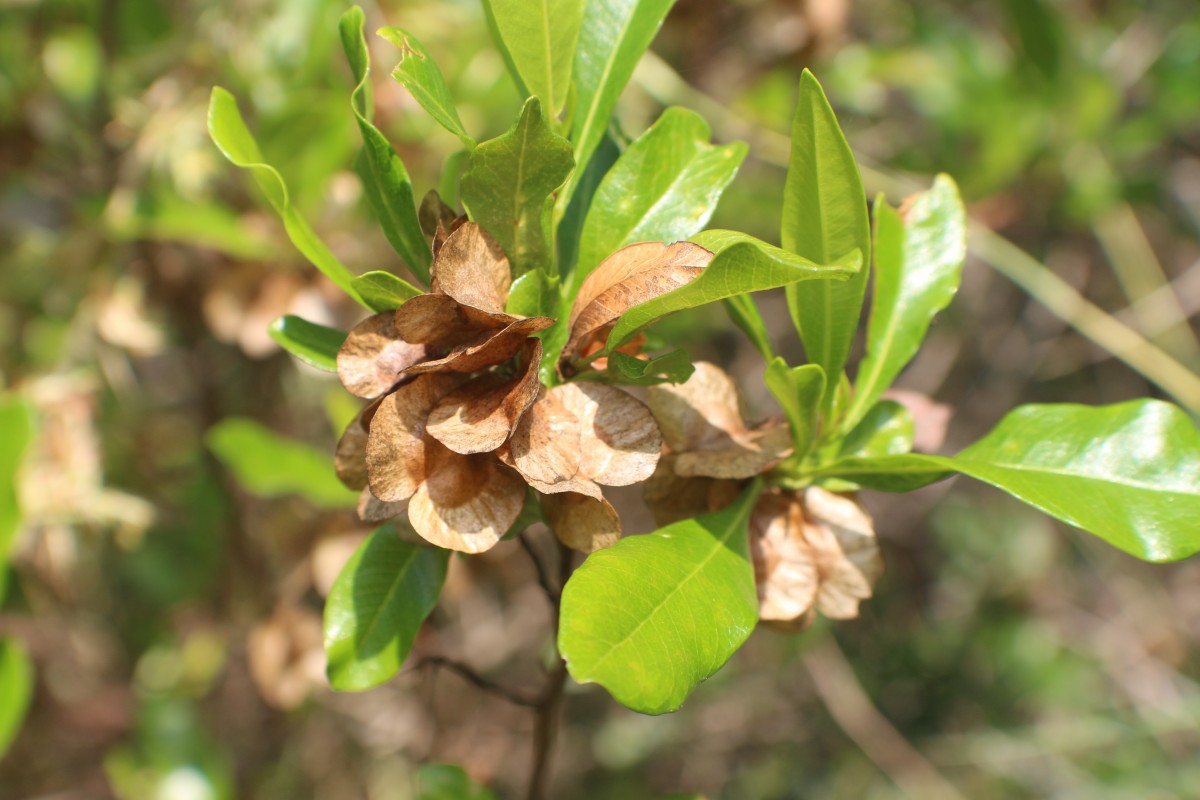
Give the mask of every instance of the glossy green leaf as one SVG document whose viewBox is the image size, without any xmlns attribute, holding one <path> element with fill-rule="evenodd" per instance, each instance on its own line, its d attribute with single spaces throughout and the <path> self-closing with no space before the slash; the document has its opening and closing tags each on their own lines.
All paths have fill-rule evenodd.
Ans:
<svg viewBox="0 0 1200 800">
<path fill-rule="evenodd" d="M 460 150 L 453 153 L 444 160 L 437 190 L 443 201 L 452 209 L 456 209 L 460 206 L 459 183 L 461 175 L 469 159 L 469 150 Z"/>
<path fill-rule="evenodd" d="M 14 739 L 24 720 L 33 697 L 34 685 L 34 675 L 33 664 L 23 647 L 14 639 L 0 638 L 0 758 L 2 758 Z"/>
<path fill-rule="evenodd" d="M 787 289 L 788 306 L 810 362 L 821 365 L 827 377 L 825 408 L 829 408 L 854 339 L 867 282 L 870 247 L 870 232 L 865 196 L 856 163 L 817 78 L 806 70 L 801 78 L 797 108 L 792 128 L 791 155 L 784 194 L 781 239 L 783 248 L 823 264 L 857 249 L 863 256 L 863 269 L 846 283 L 816 282 L 795 284 Z"/>
<path fill-rule="evenodd" d="M 899 454 L 910 452 L 913 446 L 914 426 L 912 415 L 906 407 L 896 401 L 882 400 L 872 407 L 842 441 L 839 452 L 840 457 L 870 457 Z"/>
<path fill-rule="evenodd" d="M 727 298 L 723 302 L 731 319 L 748 337 L 765 361 L 769 362 L 775 357 L 773 347 L 764 321 L 755 301 L 751 295 L 746 294 Z"/>
<path fill-rule="evenodd" d="M 802 456 L 808 452 L 816 440 L 818 433 L 820 402 L 824 394 L 825 376 L 821 367 L 815 363 L 790 368 L 782 358 L 776 357 L 770 361 L 764 374 L 764 382 L 780 404 L 791 429 L 795 453 Z"/>
<path fill-rule="evenodd" d="M 569 91 L 576 47 L 584 12 L 585 0 L 484 0 L 484 6 L 491 25 L 525 95 L 536 95 L 544 103 L 550 116 L 556 117 L 562 109 Z"/>
<path fill-rule="evenodd" d="M 267 498 L 297 494 L 319 507 L 332 508 L 354 507 L 358 494 L 342 485 L 334 470 L 332 454 L 323 452 L 303 442 L 284 438 L 251 419 L 231 417 L 219 422 L 207 431 L 206 442 L 209 448 L 245 489 L 256 496 Z"/>
<path fill-rule="evenodd" d="M 748 555 L 747 523 L 761 486 L 757 479 L 726 510 L 669 525 L 651 534 L 624 538 L 613 547 L 593 553 L 568 581 L 563 594 L 558 644 L 571 675 L 580 683 L 599 682 L 623 705 L 642 713 L 659 714 L 677 709 L 698 684 L 714 674 L 743 643 L 757 622 L 758 608 L 753 570 Z"/>
<path fill-rule="evenodd" d="M 242 118 L 236 101 L 230 93 L 221 87 L 213 87 L 208 113 L 208 129 L 211 138 L 228 160 L 236 166 L 250 170 L 260 188 L 281 219 L 289 238 L 299 251 L 326 276 L 355 300 L 366 305 L 350 285 L 354 276 L 333 254 L 291 205 L 286 184 L 278 172 L 263 160 L 257 144 Z"/>
<path fill-rule="evenodd" d="M 396 674 L 410 650 L 421 625 L 436 604 L 447 571 L 449 551 L 439 548 L 411 544 L 403 540 L 390 524 L 374 531 L 349 560 L 335 581 L 326 602 L 324 621 L 324 636 L 328 677 L 333 688 L 344 691 L 359 691 L 384 683 Z"/>
<path fill-rule="evenodd" d="M 487 789 L 479 786 L 473 782 L 462 767 L 454 764 L 428 764 L 420 767 L 416 773 L 416 793 L 415 800 L 495 800 L 495 795 Z"/>
<path fill-rule="evenodd" d="M 366 194 L 388 241 L 412 271 L 423 280 L 428 281 L 431 251 L 419 226 L 411 180 L 401 159 L 381 132 L 372 124 L 373 106 L 369 74 L 370 56 L 363 34 L 364 15 L 361 8 L 353 6 L 342 15 L 339 25 L 343 47 L 356 84 L 350 101 L 363 141 L 358 171 Z"/>
<path fill-rule="evenodd" d="M 692 281 L 672 291 L 631 308 L 618 320 L 607 341 L 608 350 L 615 349 L 642 328 L 670 313 L 703 305 L 740 294 L 787 286 L 799 281 L 826 280 L 846 280 L 857 272 L 862 262 L 858 253 L 843 254 L 842 258 L 824 264 L 811 261 L 741 233 L 722 230 L 710 230 L 693 237 L 694 242 L 714 252 L 715 256 L 708 266 Z"/>
<path fill-rule="evenodd" d="M 541 270 L 534 270 L 524 274 L 513 281 L 506 304 L 506 313 L 529 317 L 551 315 L 558 297 L 559 276 L 552 276 Z"/>
<path fill-rule="evenodd" d="M 564 209 L 582 175 L 582 167 L 588 163 L 604 135 L 618 99 L 641 57 L 659 29 L 674 0 L 586 0 L 583 22 L 576 51 L 574 70 L 575 95 L 572 130 L 575 162 L 580 167 L 564 188 L 559 209 Z"/>
<path fill-rule="evenodd" d="M 419 289 L 391 273 L 383 271 L 371 271 L 357 277 L 352 281 L 352 285 L 372 310 L 378 312 L 397 308 L 407 300 L 422 293 Z"/>
<path fill-rule="evenodd" d="M 312 323 L 294 315 L 285 315 L 274 320 L 268 328 L 269 335 L 288 352 L 311 366 L 327 371 L 336 372 L 336 356 L 347 334 L 343 331 Z"/>
<path fill-rule="evenodd" d="M 880 397 L 916 353 L 934 316 L 950 302 L 958 288 L 966 252 L 965 213 L 955 183 L 947 176 L 939 174 L 930 190 L 920 193 L 906 202 L 902 213 L 896 211 L 880 198 L 875 203 L 874 291 L 867 336 L 867 349 L 856 376 L 854 398 L 844 421 L 846 428 L 854 426 Z"/>
<path fill-rule="evenodd" d="M 398 27 L 382 27 L 376 33 L 396 46 L 400 54 L 400 61 L 391 73 L 392 78 L 404 86 L 431 117 L 461 140 L 469 152 L 477 143 L 466 131 L 459 116 L 451 93 L 439 68 L 429 52 L 413 35 Z"/>
<path fill-rule="evenodd" d="M 608 355 L 608 366 L 603 375 L 612 383 L 635 385 L 652 385 L 664 383 L 680 383 L 686 381 L 695 370 L 688 352 L 681 349 L 650 359 L 642 359 L 617 351 Z"/>
<path fill-rule="evenodd" d="M 937 480 L 954 470 L 993 485 L 1056 518 L 1101 537 L 1113 545 L 1147 561 L 1169 561 L 1189 557 L 1200 550 L 1200 433 L 1185 413 L 1173 405 L 1155 400 L 1138 400 L 1109 406 L 1055 405 L 1026 405 L 1013 410 L 985 437 L 952 458 L 911 454 L 847 459 L 823 468 L 819 474 L 840 477 L 874 488 L 903 492 Z"/>
<path fill-rule="evenodd" d="M 536 96 L 526 102 L 514 126 L 501 136 L 480 144 L 471 154 L 469 166 L 461 180 L 461 198 L 472 219 L 493 235 L 509 257 L 515 277 L 533 269 L 547 269 L 552 265 L 544 216 L 551 193 L 559 186 L 571 171 L 573 163 L 570 144 L 548 127 Z"/>
<path fill-rule="evenodd" d="M 33 409 L 27 400 L 16 394 L 0 394 L 0 601 L 3 600 L 7 577 L 8 558 L 20 521 L 18 482 L 20 467 L 26 451 L 33 437 Z"/>
<path fill-rule="evenodd" d="M 748 150 L 742 141 L 720 146 L 710 144 L 711 131 L 704 119 L 692 111 L 674 106 L 665 110 L 656 122 L 623 153 L 598 186 L 582 231 L 576 270 L 572 276 L 576 287 L 599 262 L 623 246 L 644 241 L 674 242 L 687 239 L 702 230 L 715 209 L 721 194 L 733 179 Z"/>
</svg>

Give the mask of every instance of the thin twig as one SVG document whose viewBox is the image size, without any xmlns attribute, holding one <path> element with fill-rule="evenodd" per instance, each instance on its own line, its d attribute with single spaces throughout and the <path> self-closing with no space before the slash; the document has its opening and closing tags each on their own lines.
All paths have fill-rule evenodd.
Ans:
<svg viewBox="0 0 1200 800">
<path fill-rule="evenodd" d="M 542 800 L 546 797 L 553 752 L 560 725 L 567 670 L 565 661 L 559 655 L 558 662 L 548 678 L 536 708 L 533 754 L 527 800 Z M 553 609 L 553 631 L 556 641 L 559 624 L 559 614 L 562 591 L 574 566 L 574 553 L 555 539 L 559 554 L 559 576 L 557 592 L 549 590 L 549 580 L 543 583 Z"/>
<path fill-rule="evenodd" d="M 561 595 L 551 584 L 542 559 L 537 553 L 532 544 L 528 539 L 526 533 L 522 532 L 518 537 L 519 542 L 534 564 L 538 582 L 552 607 L 557 607 Z"/>
<path fill-rule="evenodd" d="M 830 635 L 807 652 L 804 662 L 819 696 L 834 720 L 872 762 L 883 772 L 909 797 L 925 800 L 963 800 L 962 794 L 939 773 L 891 724 L 873 705 L 836 642 Z"/>
<path fill-rule="evenodd" d="M 518 691 L 486 678 L 467 665 L 444 656 L 426 656 L 417 663 L 416 670 L 428 667 L 442 668 L 453 672 L 482 690 L 500 697 L 517 706 L 539 709 L 544 701 L 542 696 L 530 697 Z"/>
</svg>

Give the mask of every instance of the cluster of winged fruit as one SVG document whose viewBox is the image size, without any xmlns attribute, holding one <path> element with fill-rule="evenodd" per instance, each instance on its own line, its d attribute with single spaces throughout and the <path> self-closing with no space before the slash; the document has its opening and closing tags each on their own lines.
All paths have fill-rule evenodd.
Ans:
<svg viewBox="0 0 1200 800">
<path fill-rule="evenodd" d="M 467 553 L 485 552 L 502 539 L 532 501 L 563 544 L 586 553 L 615 544 L 621 534 L 620 518 L 599 487 L 645 484 L 646 501 L 660 524 L 719 510 L 736 498 L 742 483 L 771 469 L 790 453 L 791 439 L 782 420 L 747 428 L 732 380 L 716 366 L 700 362 L 686 383 L 651 386 L 645 403 L 622 389 L 593 379 L 604 366 L 603 345 L 616 320 L 628 309 L 691 281 L 708 265 L 713 253 L 691 242 L 631 244 L 608 257 L 582 282 L 565 325 L 566 340 L 555 372 L 576 378 L 548 388 L 539 379 L 544 343 L 536 335 L 556 324 L 550 317 L 524 317 L 506 311 L 511 281 L 509 262 L 499 244 L 479 226 L 460 217 L 440 220 L 434 235 L 431 291 L 363 320 L 351 331 L 337 357 L 338 374 L 349 392 L 370 401 L 339 441 L 335 466 L 342 481 L 361 492 L 357 513 L 366 521 L 377 522 L 406 515 L 413 531 L 430 544 Z M 763 621 L 790 631 L 807 626 L 816 608 L 831 618 L 855 617 L 859 600 L 869 596 L 880 566 L 871 521 L 851 499 L 810 487 L 797 493 L 770 489 L 761 496 L 750 521 L 750 534 Z M 636 338 L 620 350 L 633 356 L 642 343 Z"/>
</svg>

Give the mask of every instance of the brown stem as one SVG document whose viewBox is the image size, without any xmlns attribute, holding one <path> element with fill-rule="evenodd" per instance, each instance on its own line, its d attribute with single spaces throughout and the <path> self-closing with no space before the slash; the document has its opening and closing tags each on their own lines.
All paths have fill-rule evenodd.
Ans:
<svg viewBox="0 0 1200 800">
<path fill-rule="evenodd" d="M 542 695 L 535 697 L 529 697 L 517 691 L 486 678 L 467 665 L 443 656 L 426 656 L 417 663 L 417 670 L 427 666 L 443 668 L 453 672 L 485 692 L 497 695 L 515 705 L 536 709 L 540 709 L 542 701 Z"/>
<path fill-rule="evenodd" d="M 528 795 L 528 800 L 545 800 L 554 746 L 558 735 L 567 673 L 566 663 L 560 656 L 558 662 L 548 678 L 536 707 L 533 753 Z M 539 576 L 543 578 L 542 584 L 552 605 L 553 629 L 556 643 L 557 637 L 562 590 L 574 566 L 574 552 L 558 542 L 559 560 L 559 578 L 557 591 L 552 591 L 542 572 L 540 560 L 535 558 L 539 565 Z"/>
</svg>

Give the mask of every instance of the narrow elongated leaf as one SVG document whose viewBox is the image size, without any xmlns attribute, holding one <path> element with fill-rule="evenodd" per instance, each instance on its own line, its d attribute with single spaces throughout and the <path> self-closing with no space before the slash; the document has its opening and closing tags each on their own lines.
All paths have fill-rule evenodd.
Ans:
<svg viewBox="0 0 1200 800">
<path fill-rule="evenodd" d="M 431 252 L 419 226 L 411 180 L 401 159 L 381 132 L 372 124 L 373 108 L 369 75 L 370 59 L 363 33 L 364 15 L 361 8 L 353 6 L 342 15 L 339 25 L 342 42 L 356 85 L 350 102 L 364 143 L 358 171 L 368 198 L 388 241 L 412 271 L 423 280 L 428 281 Z"/>
<path fill-rule="evenodd" d="M 814 363 L 790 368 L 783 359 L 776 357 L 769 362 L 764 377 L 764 382 L 780 404 L 789 423 L 796 454 L 802 457 L 807 453 L 815 441 L 818 434 L 818 425 L 821 399 L 824 395 L 825 375 L 820 366 Z"/>
<path fill-rule="evenodd" d="M 723 302 L 731 319 L 748 337 L 762 356 L 764 360 L 769 362 L 775 358 L 773 347 L 764 321 L 755 301 L 751 295 L 747 294 L 726 298 Z"/>
<path fill-rule="evenodd" d="M 841 443 L 840 457 L 870 457 L 906 453 L 912 450 L 914 435 L 914 423 L 911 411 L 896 401 L 886 400 L 878 403 L 867 412 Z"/>
<path fill-rule="evenodd" d="M 697 278 L 679 288 L 630 309 L 618 320 L 607 340 L 607 348 L 612 351 L 642 328 L 670 313 L 703 305 L 741 294 L 785 286 L 801 281 L 822 280 L 847 280 L 858 271 L 862 262 L 858 252 L 844 253 L 840 258 L 824 263 L 817 263 L 793 254 L 741 233 L 721 230 L 709 230 L 694 237 L 694 242 L 714 252 L 715 257 Z"/>
<path fill-rule="evenodd" d="M 797 109 L 792 128 L 791 155 L 784 195 L 781 240 L 785 249 L 824 264 L 856 248 L 863 256 L 863 269 L 846 283 L 799 283 L 787 288 L 788 306 L 809 360 L 822 366 L 827 377 L 824 405 L 829 408 L 854 339 L 867 281 L 870 247 L 870 232 L 864 191 L 854 158 L 817 79 L 807 69 L 801 77 Z"/>
<path fill-rule="evenodd" d="M 402 540 L 394 528 L 386 525 L 373 532 L 349 560 L 333 584 L 325 606 L 324 635 L 328 677 L 333 688 L 344 691 L 360 691 L 383 683 L 395 675 L 410 651 L 420 626 L 436 604 L 447 571 L 449 550 L 417 545 Z"/>
<path fill-rule="evenodd" d="M 550 116 L 556 117 L 562 109 L 568 95 L 576 48 L 584 13 L 585 0 L 484 0 L 485 10 L 525 94 L 538 96 L 545 105 Z"/>
<path fill-rule="evenodd" d="M 34 684 L 33 663 L 21 645 L 14 639 L 0 638 L 0 759 L 5 754 L 23 723 L 33 696 Z"/>
<path fill-rule="evenodd" d="M 410 33 L 398 27 L 382 27 L 376 33 L 397 47 L 400 53 L 400 61 L 391 73 L 392 77 L 404 86 L 431 117 L 461 140 L 469 152 L 477 143 L 466 131 L 459 116 L 451 93 L 440 70 L 428 50 Z M 442 191 L 442 195 L 449 202 L 451 197 L 448 193 Z"/>
<path fill-rule="evenodd" d="M 311 366 L 327 371 L 336 372 L 336 356 L 347 334 L 343 331 L 313 323 L 292 315 L 286 315 L 273 321 L 268 329 L 269 335 L 288 352 Z"/>
<path fill-rule="evenodd" d="M 236 166 L 250 170 L 256 182 L 280 217 L 290 240 L 307 259 L 339 287 L 355 300 L 366 305 L 353 289 L 351 281 L 354 276 L 333 254 L 291 205 L 286 184 L 278 172 L 263 160 L 257 144 L 242 118 L 236 101 L 230 93 L 221 87 L 213 87 L 208 113 L 208 128 L 210 137 L 228 160 Z"/>
<path fill-rule="evenodd" d="M 875 285 L 867 337 L 867 350 L 856 377 L 854 398 L 843 424 L 848 428 L 858 423 L 916 353 L 935 314 L 946 307 L 958 289 L 966 251 L 965 232 L 965 213 L 955 184 L 948 176 L 938 175 L 931 189 L 912 197 L 898 213 L 879 197 L 875 204 Z"/>
<path fill-rule="evenodd" d="M 563 593 L 559 648 L 575 681 L 600 683 L 621 703 L 641 713 L 659 714 L 677 709 L 698 684 L 714 674 L 748 637 L 757 620 L 757 601 L 753 570 L 748 557 L 747 523 L 760 488 L 757 479 L 724 511 L 674 523 L 649 535 L 624 538 L 611 548 L 593 553 L 570 579 Z"/>
<path fill-rule="evenodd" d="M 419 289 L 391 273 L 380 271 L 371 271 L 355 278 L 351 283 L 367 304 L 376 312 L 397 308 L 407 300 L 422 293 Z"/>
<path fill-rule="evenodd" d="M 537 97 L 530 97 L 513 127 L 500 137 L 480 144 L 471 154 L 469 167 L 461 179 L 461 199 L 473 219 L 497 239 L 512 263 L 514 277 L 533 269 L 548 269 L 552 263 L 544 217 L 548 198 L 570 173 L 573 165 L 570 144 L 548 128 Z"/>
<path fill-rule="evenodd" d="M 573 194 L 584 167 L 588 163 L 604 135 L 619 97 L 640 59 L 660 27 L 674 0 L 587 0 L 575 58 L 574 75 L 575 96 L 572 131 L 575 161 L 579 168 L 564 188 L 559 208 L 563 210 Z"/>
<path fill-rule="evenodd" d="M 846 459 L 821 470 L 821 474 L 837 476 L 869 487 L 905 492 L 944 477 L 953 470 L 991 484 L 1058 519 L 1096 535 L 1123 550 L 1148 561 L 1172 561 L 1200 552 L 1200 433 L 1182 410 L 1158 400 L 1140 400 L 1096 408 L 1070 404 L 1021 406 L 1011 412 L 988 435 L 952 458 L 911 454 Z"/>
<path fill-rule="evenodd" d="M 339 481 L 334 470 L 332 457 L 303 442 L 284 438 L 251 419 L 231 417 L 223 420 L 210 428 L 206 436 L 206 444 L 246 490 L 258 496 L 268 498 L 292 494 L 301 495 L 318 507 L 335 508 L 354 507 L 359 493 L 348 489 Z"/>
<path fill-rule="evenodd" d="M 737 142 L 722 146 L 710 144 L 711 131 L 702 117 L 687 109 L 672 107 L 663 112 L 653 126 L 629 146 L 606 175 L 598 187 L 582 232 L 577 266 L 573 276 L 576 286 L 603 259 L 623 246 L 642 241 L 660 241 L 668 243 L 687 239 L 702 230 L 712 214 L 722 193 L 735 175 L 747 152 L 746 144 Z"/>
</svg>

